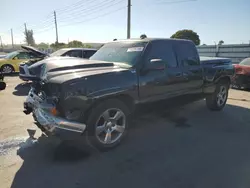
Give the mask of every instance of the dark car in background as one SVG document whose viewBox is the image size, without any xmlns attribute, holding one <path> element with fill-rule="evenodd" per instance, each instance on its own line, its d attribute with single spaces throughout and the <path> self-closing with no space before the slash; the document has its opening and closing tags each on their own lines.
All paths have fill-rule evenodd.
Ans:
<svg viewBox="0 0 250 188">
<path fill-rule="evenodd" d="M 74 57 L 87 59 L 91 57 L 97 50 L 96 49 L 88 48 L 65 48 L 58 50 L 51 54 L 46 56 L 46 58 L 65 57 Z M 39 61 L 33 60 L 29 60 L 29 61 L 21 63 L 19 66 L 19 78 L 24 81 L 27 81 L 35 79 L 36 75 L 36 74 L 29 71 L 29 66 L 33 65 Z M 33 50 L 37 52 L 38 53 L 43 53 L 38 50 L 34 48 L 33 48 L 29 50 Z M 41 60 L 40 58 L 39 62 Z"/>
<path fill-rule="evenodd" d="M 240 88 L 244 88 L 249 89 L 250 87 L 250 58 L 247 58 L 243 60 L 238 64 L 234 64 L 235 70 L 235 76 L 233 78 L 232 83 L 233 87 Z"/>
</svg>

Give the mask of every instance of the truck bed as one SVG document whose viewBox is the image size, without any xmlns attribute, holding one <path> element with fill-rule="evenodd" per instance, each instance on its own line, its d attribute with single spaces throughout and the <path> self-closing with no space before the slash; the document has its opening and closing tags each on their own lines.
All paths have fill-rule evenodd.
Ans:
<svg viewBox="0 0 250 188">
<path fill-rule="evenodd" d="M 231 63 L 231 59 L 227 58 L 213 57 L 200 56 L 200 60 L 201 64 L 208 64 L 213 63 L 211 64 L 218 63 Z"/>
</svg>

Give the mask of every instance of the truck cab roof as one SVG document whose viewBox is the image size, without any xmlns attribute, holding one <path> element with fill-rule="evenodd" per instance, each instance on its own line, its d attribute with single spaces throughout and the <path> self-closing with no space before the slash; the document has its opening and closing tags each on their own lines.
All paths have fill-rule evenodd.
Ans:
<svg viewBox="0 0 250 188">
<path fill-rule="evenodd" d="M 127 42 L 144 42 L 159 41 L 163 41 L 176 42 L 183 41 L 187 42 L 191 42 L 194 43 L 191 40 L 181 39 L 163 38 L 146 38 L 142 39 L 138 38 L 133 38 L 135 39 L 124 39 L 110 42 L 112 43 Z"/>
</svg>

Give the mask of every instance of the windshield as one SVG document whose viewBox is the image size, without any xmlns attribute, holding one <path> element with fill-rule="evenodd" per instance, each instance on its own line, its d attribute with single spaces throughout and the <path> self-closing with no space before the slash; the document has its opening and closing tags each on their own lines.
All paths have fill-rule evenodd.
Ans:
<svg viewBox="0 0 250 188">
<path fill-rule="evenodd" d="M 105 45 L 101 48 L 91 57 L 90 56 L 90 60 L 98 60 L 112 62 L 118 62 L 125 63 L 131 66 L 135 65 L 137 59 L 141 54 L 145 47 L 148 42 L 113 42 Z"/>
<path fill-rule="evenodd" d="M 67 50 L 65 49 L 61 49 L 59 50 L 58 50 L 51 54 L 49 55 L 52 57 L 58 56 L 62 56 Z"/>
<path fill-rule="evenodd" d="M 3 58 L 7 59 L 11 59 L 15 57 L 15 56 L 19 54 L 19 52 L 15 51 L 10 53 L 9 53 Z"/>
<path fill-rule="evenodd" d="M 240 62 L 240 65 L 250 65 L 250 58 L 248 58 L 244 59 L 244 60 Z"/>
</svg>

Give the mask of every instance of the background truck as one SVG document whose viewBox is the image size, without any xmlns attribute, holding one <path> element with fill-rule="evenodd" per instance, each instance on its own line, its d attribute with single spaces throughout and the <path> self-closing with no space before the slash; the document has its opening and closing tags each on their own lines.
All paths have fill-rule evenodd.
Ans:
<svg viewBox="0 0 250 188">
<path fill-rule="evenodd" d="M 48 135 L 55 134 L 61 136 L 76 134 L 87 139 L 88 142 L 101 150 L 112 148 L 119 144 L 128 131 L 130 115 L 134 112 L 135 107 L 139 104 L 152 102 L 169 99 L 173 99 L 178 96 L 193 95 L 201 96 L 206 99 L 206 104 L 209 109 L 217 111 L 223 109 L 227 100 L 229 87 L 234 70 L 230 59 L 220 58 L 200 58 L 193 42 L 187 40 L 165 39 L 147 39 L 115 41 L 106 44 L 91 57 L 90 60 L 72 59 L 64 59 L 54 62 L 51 60 L 44 60 L 40 62 L 41 69 L 33 68 L 40 71 L 40 81 L 33 84 L 32 88 L 24 105 L 26 114 L 33 112 L 33 116 L 37 123 L 38 127 Z"/>
</svg>

